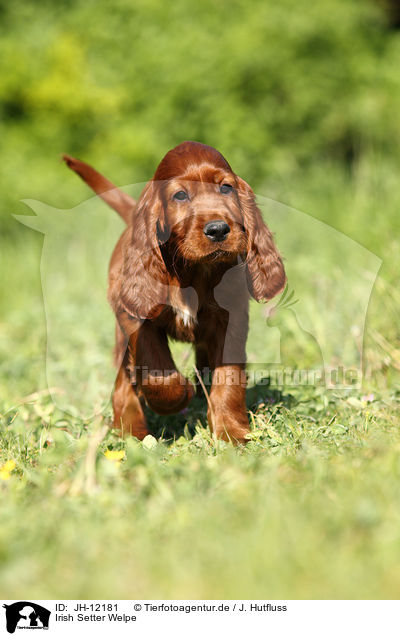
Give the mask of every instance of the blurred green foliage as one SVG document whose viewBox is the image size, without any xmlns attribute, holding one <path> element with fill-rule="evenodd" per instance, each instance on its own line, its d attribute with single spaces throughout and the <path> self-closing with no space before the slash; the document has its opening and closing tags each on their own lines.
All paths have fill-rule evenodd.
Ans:
<svg viewBox="0 0 400 636">
<path fill-rule="evenodd" d="M 58 154 L 69 151 L 98 165 L 120 183 L 142 182 L 150 177 L 164 152 L 187 138 L 215 145 L 255 188 L 301 176 L 311 167 L 328 161 L 348 169 L 372 154 L 398 161 L 400 152 L 400 77 L 398 71 L 400 39 L 397 31 L 390 30 L 383 6 L 369 0 L 326 0 L 322 3 L 254 0 L 229 0 L 163 3 L 152 0 L 116 0 L 112 3 L 44 0 L 20 0 L 0 3 L 0 131 L 3 157 L 0 186 L 4 199 L 0 221 L 10 231 L 19 231 L 8 215 L 17 200 L 27 195 L 65 207 L 74 202 L 69 179 L 57 164 Z"/>
</svg>

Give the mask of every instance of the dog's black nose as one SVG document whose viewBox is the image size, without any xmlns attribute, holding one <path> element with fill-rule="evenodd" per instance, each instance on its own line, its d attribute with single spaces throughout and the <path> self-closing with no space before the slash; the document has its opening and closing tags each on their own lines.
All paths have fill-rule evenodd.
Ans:
<svg viewBox="0 0 400 636">
<path fill-rule="evenodd" d="M 203 231 L 207 238 L 214 242 L 221 242 L 225 240 L 227 235 L 230 231 L 230 227 L 226 222 L 219 220 L 214 220 L 205 224 Z"/>
</svg>

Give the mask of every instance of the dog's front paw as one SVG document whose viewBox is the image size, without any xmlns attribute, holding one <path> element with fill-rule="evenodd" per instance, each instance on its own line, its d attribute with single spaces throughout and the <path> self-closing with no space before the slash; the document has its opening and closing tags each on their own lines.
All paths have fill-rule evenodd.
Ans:
<svg viewBox="0 0 400 636">
<path fill-rule="evenodd" d="M 212 433 L 219 439 L 230 441 L 235 444 L 244 444 L 248 441 L 248 435 L 250 432 L 250 428 L 247 416 L 245 413 L 232 414 L 221 411 L 216 407 L 210 407 L 208 413 L 208 419 Z"/>
<path fill-rule="evenodd" d="M 185 408 L 194 395 L 195 391 L 194 387 L 190 381 L 178 372 L 174 372 L 162 377 L 149 375 L 146 382 L 142 384 L 141 388 L 149 407 L 157 413 L 164 415 L 176 413 Z"/>
</svg>

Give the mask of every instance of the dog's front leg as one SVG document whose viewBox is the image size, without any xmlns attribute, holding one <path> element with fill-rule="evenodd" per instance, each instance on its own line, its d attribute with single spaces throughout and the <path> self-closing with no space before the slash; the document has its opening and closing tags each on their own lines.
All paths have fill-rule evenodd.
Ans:
<svg viewBox="0 0 400 636">
<path fill-rule="evenodd" d="M 245 370 L 245 364 L 227 364 L 225 365 L 217 365 L 213 372 L 212 385 L 209 398 L 208 419 L 211 431 L 219 438 L 236 443 L 246 443 L 246 437 L 250 430 L 246 409 L 245 398 L 246 387 Z"/>
<path fill-rule="evenodd" d="M 211 431 L 219 438 L 237 443 L 245 443 L 247 435 L 250 430 L 245 403 L 246 387 L 246 375 L 245 371 L 246 355 L 246 344 L 248 329 L 248 295 L 246 278 L 244 269 L 239 265 L 227 271 L 219 284 L 214 290 L 214 297 L 220 309 L 213 314 L 213 323 L 204 325 L 204 339 L 207 345 L 208 361 L 213 372 L 211 389 L 209 398 L 208 419 Z"/>
<path fill-rule="evenodd" d="M 246 437 L 250 430 L 246 408 L 245 398 L 246 392 L 245 349 L 247 330 L 247 323 L 245 319 L 234 332 L 229 334 L 229 341 L 225 346 L 224 338 L 210 338 L 207 344 L 209 361 L 212 371 L 212 383 L 209 396 L 208 417 L 210 429 L 218 438 L 237 443 L 245 443 Z M 225 334 L 228 338 L 228 329 Z"/>
<path fill-rule="evenodd" d="M 138 330 L 129 337 L 129 347 L 134 364 L 139 388 L 150 408 L 160 414 L 170 414 L 178 412 L 185 407 L 194 394 L 194 388 L 191 382 L 178 371 L 172 358 L 166 333 L 149 320 L 145 320 Z"/>
<path fill-rule="evenodd" d="M 123 364 L 120 368 L 116 379 L 112 401 L 113 405 L 114 416 L 113 427 L 120 430 L 122 435 L 132 435 L 141 440 L 149 433 L 143 409 L 137 394 L 137 389 L 130 376 L 129 368 Z"/>
<path fill-rule="evenodd" d="M 130 353 L 127 349 L 127 339 L 119 324 L 117 322 L 116 329 L 115 363 L 119 369 L 114 388 L 112 400 L 114 416 L 113 423 L 113 427 L 120 430 L 122 435 L 132 435 L 142 440 L 149 433 L 141 402 L 138 395 L 138 389 L 136 381 L 132 374 L 132 361 L 130 357 Z M 130 324 L 127 320 L 126 324 Z"/>
</svg>

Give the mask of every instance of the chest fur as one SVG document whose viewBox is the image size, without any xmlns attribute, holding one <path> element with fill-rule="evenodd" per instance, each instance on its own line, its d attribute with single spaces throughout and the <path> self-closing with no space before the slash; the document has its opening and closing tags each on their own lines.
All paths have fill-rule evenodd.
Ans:
<svg viewBox="0 0 400 636">
<path fill-rule="evenodd" d="M 192 287 L 183 288 L 176 286 L 171 286 L 169 292 L 169 305 L 166 309 L 168 316 L 168 334 L 178 340 L 190 342 L 194 342 L 195 338 L 195 332 L 198 321 L 199 300 L 196 290 Z"/>
</svg>

